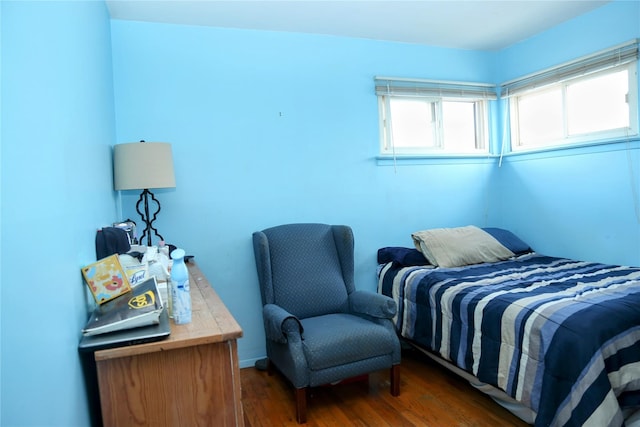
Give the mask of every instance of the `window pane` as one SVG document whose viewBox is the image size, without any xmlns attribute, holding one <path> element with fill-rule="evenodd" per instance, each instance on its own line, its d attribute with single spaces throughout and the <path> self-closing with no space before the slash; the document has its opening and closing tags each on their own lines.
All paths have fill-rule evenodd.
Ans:
<svg viewBox="0 0 640 427">
<path fill-rule="evenodd" d="M 443 123 L 444 145 L 449 151 L 464 152 L 470 152 L 476 150 L 475 115 L 475 108 L 474 102 L 457 102 L 445 101 L 443 104 Z"/>
<path fill-rule="evenodd" d="M 397 98 L 390 98 L 390 105 L 392 124 L 392 130 L 393 145 L 396 147 L 435 147 L 434 132 L 434 121 L 432 103 L 424 100 L 420 100 Z"/>
<path fill-rule="evenodd" d="M 563 134 L 562 93 L 559 87 L 538 93 L 521 96 L 517 98 L 518 106 L 519 145 L 523 146 L 537 146 L 561 139 Z"/>
<path fill-rule="evenodd" d="M 629 126 L 629 108 L 625 98 L 629 90 L 627 69 L 619 72 L 588 79 L 567 86 L 567 99 L 568 129 L 570 135 L 627 127 Z"/>
</svg>

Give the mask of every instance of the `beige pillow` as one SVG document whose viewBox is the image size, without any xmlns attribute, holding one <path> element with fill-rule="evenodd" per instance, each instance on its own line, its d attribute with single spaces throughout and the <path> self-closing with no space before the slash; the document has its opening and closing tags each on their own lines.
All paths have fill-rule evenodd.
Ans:
<svg viewBox="0 0 640 427">
<path fill-rule="evenodd" d="M 427 259 L 433 265 L 444 267 L 455 267 L 480 263 L 501 261 L 515 256 L 515 254 L 482 229 L 474 226 L 465 226 L 465 227 L 433 229 L 415 232 L 412 236 L 415 246 Z"/>
</svg>

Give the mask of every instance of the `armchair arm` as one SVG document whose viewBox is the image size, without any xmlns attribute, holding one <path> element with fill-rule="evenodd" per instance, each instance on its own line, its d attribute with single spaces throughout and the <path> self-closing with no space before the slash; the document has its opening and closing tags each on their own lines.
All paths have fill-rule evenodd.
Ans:
<svg viewBox="0 0 640 427">
<path fill-rule="evenodd" d="M 287 343 L 287 334 L 296 333 L 302 335 L 303 329 L 302 325 L 299 319 L 279 306 L 274 304 L 267 304 L 263 306 L 263 316 L 265 327 L 265 331 L 267 339 L 280 343 Z"/>
<path fill-rule="evenodd" d="M 349 295 L 350 309 L 354 312 L 371 316 L 375 318 L 392 319 L 395 315 L 397 311 L 397 307 L 395 301 L 391 298 L 384 295 L 371 292 L 361 291 L 356 290 Z"/>
</svg>

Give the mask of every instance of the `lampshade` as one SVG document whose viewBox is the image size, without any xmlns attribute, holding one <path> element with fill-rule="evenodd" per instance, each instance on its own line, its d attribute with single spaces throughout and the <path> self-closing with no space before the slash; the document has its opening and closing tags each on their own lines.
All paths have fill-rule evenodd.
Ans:
<svg viewBox="0 0 640 427">
<path fill-rule="evenodd" d="M 161 188 L 175 188 L 175 179 L 171 147 L 170 143 L 152 142 L 138 142 L 132 143 L 118 144 L 114 146 L 113 170 L 114 174 L 114 190 L 127 190 Z"/>
</svg>

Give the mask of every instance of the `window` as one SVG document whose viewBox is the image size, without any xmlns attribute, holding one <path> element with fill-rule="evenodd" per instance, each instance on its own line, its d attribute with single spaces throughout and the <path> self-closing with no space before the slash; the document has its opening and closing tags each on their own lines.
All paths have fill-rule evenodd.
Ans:
<svg viewBox="0 0 640 427">
<path fill-rule="evenodd" d="M 637 75 L 638 41 L 614 48 L 502 85 L 502 93 L 509 98 L 511 138 L 511 146 L 514 151 L 619 139 L 638 135 L 638 98 Z"/>
<path fill-rule="evenodd" d="M 488 153 L 488 100 L 496 99 L 495 86 L 491 85 L 384 78 L 376 78 L 376 93 L 378 97 L 380 120 L 381 154 L 386 155 L 476 154 Z"/>
</svg>

